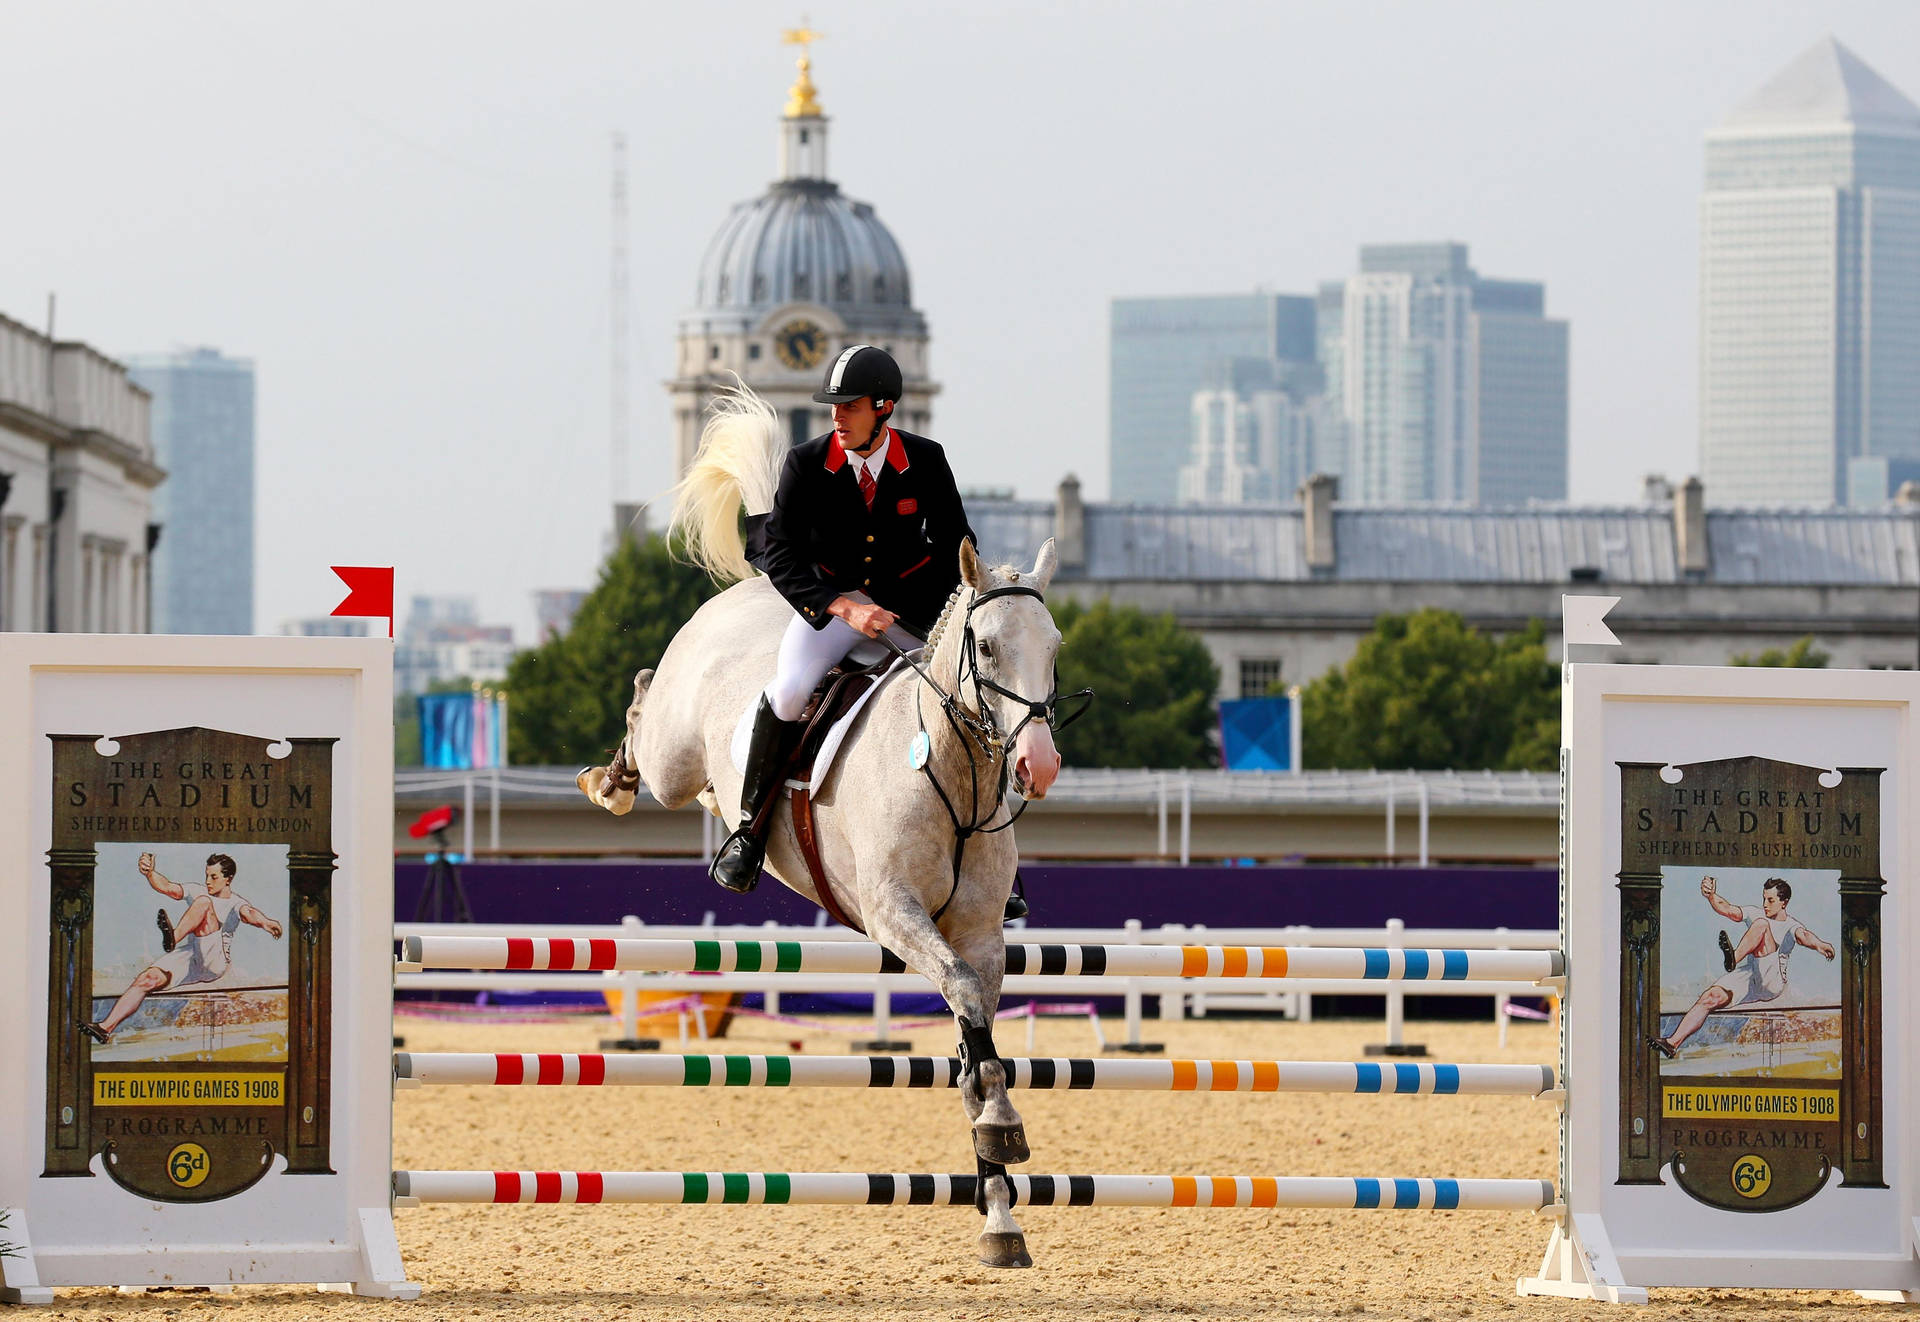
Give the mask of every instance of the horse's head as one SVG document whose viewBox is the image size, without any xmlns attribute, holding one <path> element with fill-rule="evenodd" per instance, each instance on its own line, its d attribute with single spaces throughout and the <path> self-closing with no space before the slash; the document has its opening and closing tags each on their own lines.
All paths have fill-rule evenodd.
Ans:
<svg viewBox="0 0 1920 1322">
<path fill-rule="evenodd" d="M 1050 538 L 1042 547 L 1031 571 L 1009 566 L 990 571 L 980 561 L 970 540 L 961 542 L 960 569 L 963 583 L 976 594 L 967 619 L 974 656 L 960 658 L 961 673 L 974 691 L 965 694 L 1002 734 L 1014 733 L 1008 754 L 1012 787 L 1027 800 L 1044 799 L 1062 765 L 1049 725 L 1048 710 L 1055 697 L 1055 665 L 1062 638 L 1040 594 L 1044 592 L 1058 566 L 1054 543 Z"/>
</svg>

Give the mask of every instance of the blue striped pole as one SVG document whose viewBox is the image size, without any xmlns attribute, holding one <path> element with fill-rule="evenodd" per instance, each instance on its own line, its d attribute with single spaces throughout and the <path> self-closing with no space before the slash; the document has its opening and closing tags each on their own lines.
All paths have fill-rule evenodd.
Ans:
<svg viewBox="0 0 1920 1322">
<path fill-rule="evenodd" d="M 1559 951 L 1296 947 L 1008 944 L 1005 973 L 1073 976 L 1287 978 L 1387 981 L 1535 981 L 1564 974 L 1564 958 Z M 530 938 L 410 936 L 403 939 L 402 963 L 418 968 L 547 971 L 761 972 L 881 974 L 907 972 L 904 961 L 878 945 L 855 942 Z"/>
<path fill-rule="evenodd" d="M 588 1203 L 974 1206 L 978 1180 L 976 1175 L 740 1172 L 394 1171 L 393 1195 L 417 1203 Z M 1555 1202 L 1551 1180 L 1492 1179 L 1010 1174 L 1015 1205 L 1462 1210 L 1537 1210 Z"/>
<path fill-rule="evenodd" d="M 408 1053 L 394 1054 L 395 1077 L 424 1084 L 718 1087 L 831 1087 L 885 1089 L 953 1088 L 959 1083 L 959 1059 L 945 1056 L 619 1055 L 556 1053 Z M 1417 1062 L 1318 1062 L 1206 1060 L 1112 1060 L 1096 1058 L 1007 1058 L 1009 1086 L 1035 1090 L 1117 1090 L 1191 1092 L 1270 1092 L 1535 1096 L 1554 1087 L 1554 1070 L 1544 1065 L 1465 1065 Z"/>
</svg>

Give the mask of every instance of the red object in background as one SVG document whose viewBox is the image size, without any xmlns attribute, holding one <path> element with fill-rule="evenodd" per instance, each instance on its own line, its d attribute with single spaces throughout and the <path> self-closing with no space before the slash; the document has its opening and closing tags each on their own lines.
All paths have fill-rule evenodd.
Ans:
<svg viewBox="0 0 1920 1322">
<path fill-rule="evenodd" d="M 445 829 L 451 826 L 457 818 L 457 811 L 452 805 L 444 805 L 421 814 L 408 828 L 410 836 L 417 839 L 425 837 L 435 831 Z"/>
<path fill-rule="evenodd" d="M 332 570 L 349 589 L 348 596 L 329 613 L 334 616 L 384 617 L 389 622 L 389 637 L 393 638 L 394 569 L 390 567 L 351 567 L 333 566 Z"/>
</svg>

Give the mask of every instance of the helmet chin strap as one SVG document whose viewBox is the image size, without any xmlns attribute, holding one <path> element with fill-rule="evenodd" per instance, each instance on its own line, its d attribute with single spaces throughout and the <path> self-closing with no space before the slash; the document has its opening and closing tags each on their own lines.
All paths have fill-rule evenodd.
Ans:
<svg viewBox="0 0 1920 1322">
<path fill-rule="evenodd" d="M 877 415 L 876 422 L 872 431 L 864 444 L 856 448 L 851 448 L 852 453 L 865 457 L 871 453 L 885 431 L 892 410 L 890 407 L 886 413 Z"/>
</svg>

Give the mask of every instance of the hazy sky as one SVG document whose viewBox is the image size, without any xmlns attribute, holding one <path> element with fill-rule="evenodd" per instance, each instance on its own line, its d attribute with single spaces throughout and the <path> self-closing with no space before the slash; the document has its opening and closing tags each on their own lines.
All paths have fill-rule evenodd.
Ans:
<svg viewBox="0 0 1920 1322">
<path fill-rule="evenodd" d="M 777 126 L 794 54 L 777 37 L 806 12 L 827 37 L 815 50 L 815 79 L 831 122 L 831 171 L 851 196 L 872 202 L 903 246 L 934 338 L 935 426 L 961 481 L 1045 497 L 1067 470 L 1105 497 L 1108 304 L 1114 295 L 1310 289 L 1352 270 L 1361 242 L 1459 239 L 1482 274 L 1546 281 L 1549 312 L 1572 322 L 1572 496 L 1589 503 L 1632 498 L 1643 472 L 1694 469 L 1696 214 L 1704 129 L 1827 31 L 1910 95 L 1920 97 L 1920 5 L 1911 0 L 1526 3 L 907 3 L 543 4 L 64 4 L 0 0 L 0 123 L 7 125 L 6 203 L 0 214 L 0 312 L 39 327 L 57 290 L 59 333 L 119 355 L 201 343 L 256 360 L 258 377 L 258 628 L 329 610 L 341 594 L 326 565 L 395 563 L 400 592 L 466 592 L 528 636 L 532 588 L 591 583 L 616 494 L 645 499 L 670 481 L 666 379 L 675 319 L 691 301 L 698 258 L 731 204 L 760 193 L 775 174 Z M 632 182 L 633 490 L 609 492 L 609 133 L 627 131 Z"/>
</svg>

